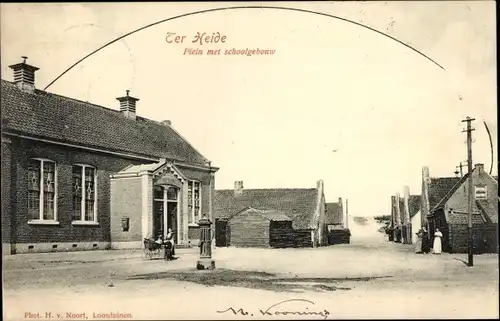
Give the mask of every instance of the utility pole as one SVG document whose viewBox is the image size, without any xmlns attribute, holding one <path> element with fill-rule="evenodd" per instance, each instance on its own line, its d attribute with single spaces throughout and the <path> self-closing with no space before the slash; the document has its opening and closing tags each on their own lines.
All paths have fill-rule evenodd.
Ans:
<svg viewBox="0 0 500 321">
<path fill-rule="evenodd" d="M 471 173 L 472 173 L 472 131 L 475 130 L 471 128 L 471 122 L 476 120 L 466 116 L 466 119 L 461 121 L 467 123 L 467 129 L 463 131 L 467 133 L 467 153 L 468 157 L 467 161 L 468 165 L 468 237 L 468 266 L 473 267 L 473 237 L 472 220 L 473 198 L 473 185 Z"/>
</svg>

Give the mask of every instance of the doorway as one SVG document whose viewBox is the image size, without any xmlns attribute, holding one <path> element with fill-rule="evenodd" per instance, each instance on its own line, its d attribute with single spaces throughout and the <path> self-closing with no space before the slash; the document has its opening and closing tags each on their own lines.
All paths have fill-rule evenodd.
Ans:
<svg viewBox="0 0 500 321">
<path fill-rule="evenodd" d="M 219 247 L 228 247 L 230 244 L 230 227 L 227 220 L 222 220 L 216 219 L 215 222 L 215 236 L 216 246 Z"/>
<path fill-rule="evenodd" d="M 178 187 L 157 185 L 159 186 L 154 186 L 153 218 L 153 236 L 155 239 L 161 236 L 166 236 L 169 228 L 172 229 L 174 237 L 174 243 L 177 244 L 178 240 L 178 217 L 179 213 L 178 200 L 179 191 Z"/>
<path fill-rule="evenodd" d="M 154 189 L 153 213 L 153 234 L 152 236 L 155 240 L 159 237 L 164 235 L 164 205 L 165 203 L 163 187 L 159 186 L 155 186 Z"/>
</svg>

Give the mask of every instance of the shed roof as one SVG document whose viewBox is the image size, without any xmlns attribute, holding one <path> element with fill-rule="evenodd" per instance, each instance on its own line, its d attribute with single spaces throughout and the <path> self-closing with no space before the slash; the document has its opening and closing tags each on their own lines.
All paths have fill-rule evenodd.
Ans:
<svg viewBox="0 0 500 321">
<path fill-rule="evenodd" d="M 343 224 L 344 215 L 343 212 L 343 208 L 342 203 L 338 202 L 334 202 L 336 203 L 326 203 L 325 224 Z"/>
<path fill-rule="evenodd" d="M 214 209 L 215 217 L 221 219 L 228 219 L 245 209 L 249 207 L 267 210 L 275 210 L 283 213 L 287 216 L 292 219 L 294 228 L 301 229 L 309 229 L 314 227 L 312 225 L 316 211 L 318 199 L 318 189 L 313 188 L 309 189 L 244 189 L 240 195 L 235 195 L 235 190 L 216 190 L 214 197 Z"/>
<path fill-rule="evenodd" d="M 2 130 L 9 133 L 26 135 L 58 142 L 71 143 L 84 147 L 101 149 L 112 152 L 120 152 L 139 157 L 167 158 L 190 163 L 204 165 L 208 161 L 192 145 L 170 126 L 140 116 L 135 120 L 124 117 L 120 111 L 111 109 L 48 92 L 40 90 L 29 93 L 20 89 L 12 82 L 1 80 L 1 102 Z"/>
<path fill-rule="evenodd" d="M 292 219 L 287 216 L 283 213 L 275 210 L 265 210 L 257 209 L 250 207 L 249 207 L 245 209 L 232 216 L 232 218 L 233 218 L 244 213 L 253 213 L 261 216 L 265 218 L 270 221 L 292 221 Z"/>
</svg>

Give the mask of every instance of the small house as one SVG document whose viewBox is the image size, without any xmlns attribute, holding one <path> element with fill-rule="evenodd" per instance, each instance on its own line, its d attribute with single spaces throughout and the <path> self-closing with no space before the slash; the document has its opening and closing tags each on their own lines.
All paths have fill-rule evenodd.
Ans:
<svg viewBox="0 0 500 321">
<path fill-rule="evenodd" d="M 340 197 L 337 202 L 326 203 L 325 223 L 327 227 L 328 233 L 328 243 L 329 245 L 350 243 L 350 231 L 346 227 L 344 222 L 348 219 L 344 217 L 347 216 L 344 213 L 343 201 Z"/>
<path fill-rule="evenodd" d="M 234 190 L 215 190 L 214 201 L 215 230 L 216 246 L 221 247 L 235 245 L 235 236 L 241 246 L 241 241 L 245 240 L 249 243 L 243 246 L 252 246 L 251 236 L 241 234 L 250 234 L 261 227 L 253 227 L 252 224 L 262 225 L 266 219 L 268 223 L 285 228 L 289 224 L 285 217 L 290 219 L 294 233 L 287 236 L 289 239 L 287 244 L 299 247 L 312 247 L 326 245 L 327 241 L 325 218 L 325 199 L 322 181 L 318 181 L 316 188 L 262 189 L 243 189 L 243 181 L 236 181 Z M 241 229 L 237 231 L 233 231 L 242 219 L 247 219 L 246 229 Z M 248 216 L 254 213 L 255 221 L 249 220 Z M 270 212 L 262 212 L 256 217 L 254 211 L 272 211 Z M 277 220 L 278 213 L 284 214 Z M 231 221 L 234 216 L 238 216 L 235 221 Z"/>
<path fill-rule="evenodd" d="M 438 227 L 443 233 L 443 250 L 447 252 L 460 253 L 468 251 L 468 222 L 469 218 L 468 209 L 468 204 L 469 180 L 472 180 L 473 190 L 472 226 L 473 230 L 474 248 L 476 252 L 497 252 L 498 207 L 498 180 L 493 177 L 485 171 L 483 164 L 476 164 L 470 176 L 467 174 L 460 178 L 456 178 L 456 182 L 434 206 L 425 205 L 429 207 L 431 212 L 427 216 L 427 223 L 431 238 Z M 429 191 L 430 187 L 427 183 L 427 188 L 424 193 L 432 195 Z"/>
<path fill-rule="evenodd" d="M 260 210 L 249 207 L 238 213 L 229 219 L 229 228 L 231 232 L 231 245 L 238 247 L 271 247 L 275 248 L 282 247 L 295 247 L 294 231 L 291 218 L 282 213 L 275 210 Z"/>
<path fill-rule="evenodd" d="M 338 202 L 334 202 L 326 203 L 325 223 L 327 227 L 328 231 L 336 229 L 344 229 L 344 214 L 342 198 L 338 198 Z"/>
<path fill-rule="evenodd" d="M 420 199 L 420 195 L 410 195 L 410 191 L 409 186 L 404 186 L 404 197 L 400 199 L 401 226 L 402 240 L 403 244 L 412 244 L 414 240 L 414 234 L 420 230 L 421 226 L 421 222 L 416 220 L 419 219 Z"/>
</svg>

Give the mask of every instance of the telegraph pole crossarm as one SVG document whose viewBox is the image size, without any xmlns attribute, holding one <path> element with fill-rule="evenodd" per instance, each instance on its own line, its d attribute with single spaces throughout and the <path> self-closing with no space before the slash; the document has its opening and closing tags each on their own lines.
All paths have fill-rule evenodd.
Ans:
<svg viewBox="0 0 500 321">
<path fill-rule="evenodd" d="M 468 237 L 468 266 L 473 267 L 473 236 L 472 219 L 473 197 L 473 193 L 472 170 L 472 131 L 475 130 L 471 128 L 471 122 L 476 120 L 466 116 L 466 119 L 461 121 L 467 123 L 467 129 L 462 131 L 467 133 L 467 148 L 468 180 Z"/>
</svg>

